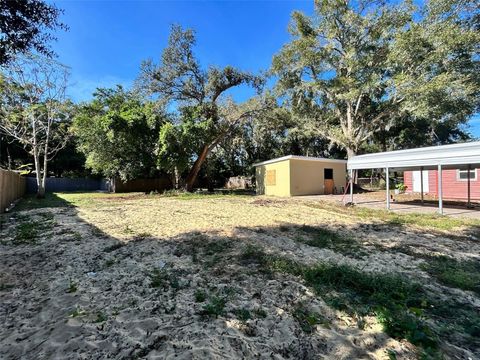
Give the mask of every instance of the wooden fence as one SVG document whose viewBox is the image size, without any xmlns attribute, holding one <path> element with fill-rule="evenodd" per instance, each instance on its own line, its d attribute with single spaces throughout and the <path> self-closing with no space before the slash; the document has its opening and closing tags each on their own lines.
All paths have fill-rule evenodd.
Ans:
<svg viewBox="0 0 480 360">
<path fill-rule="evenodd" d="M 17 199 L 21 197 L 25 194 L 26 188 L 26 183 L 25 179 L 16 173 L 9 171 L 0 169 L 0 213 L 2 213 Z"/>
<path fill-rule="evenodd" d="M 125 182 L 120 181 L 122 180 L 117 179 L 110 181 L 109 191 L 117 193 L 136 192 L 149 192 L 154 191 L 163 192 L 164 190 L 171 189 L 172 185 L 170 179 L 167 177 L 157 177 L 159 178 L 147 179 L 136 179 Z"/>
</svg>

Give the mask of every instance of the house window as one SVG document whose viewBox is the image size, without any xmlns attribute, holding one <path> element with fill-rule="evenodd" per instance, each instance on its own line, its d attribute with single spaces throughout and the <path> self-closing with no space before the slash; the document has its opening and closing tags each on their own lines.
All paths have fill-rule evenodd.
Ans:
<svg viewBox="0 0 480 360">
<path fill-rule="evenodd" d="M 268 186 L 272 186 L 276 185 L 276 170 L 267 170 L 266 173 L 266 185 Z"/>
<path fill-rule="evenodd" d="M 457 180 L 462 181 L 467 181 L 468 179 L 468 171 L 470 170 L 457 170 Z M 471 169 L 470 172 L 470 180 L 472 181 L 476 181 L 477 179 L 477 174 L 476 169 Z"/>
</svg>

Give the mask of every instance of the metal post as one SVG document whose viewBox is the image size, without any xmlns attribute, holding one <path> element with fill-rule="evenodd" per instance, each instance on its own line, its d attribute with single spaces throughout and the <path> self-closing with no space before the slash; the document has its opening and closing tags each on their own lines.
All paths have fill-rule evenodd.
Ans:
<svg viewBox="0 0 480 360">
<path fill-rule="evenodd" d="M 423 165 L 420 169 L 420 173 L 421 187 L 421 203 L 423 206 L 424 202 L 424 195 L 423 178 Z"/>
<path fill-rule="evenodd" d="M 386 206 L 387 210 L 390 210 L 390 192 L 389 175 L 389 168 L 387 167 L 385 168 L 386 186 Z"/>
<path fill-rule="evenodd" d="M 467 170 L 467 189 L 468 197 L 467 208 L 471 208 L 471 166 L 469 163 Z"/>
<path fill-rule="evenodd" d="M 440 165 L 438 165 L 438 198 L 439 214 L 443 215 L 443 200 L 442 177 L 442 166 Z"/>
<path fill-rule="evenodd" d="M 349 184 L 350 186 L 350 202 L 353 203 L 353 169 L 350 169 L 350 180 L 349 178 L 350 182 Z"/>
</svg>

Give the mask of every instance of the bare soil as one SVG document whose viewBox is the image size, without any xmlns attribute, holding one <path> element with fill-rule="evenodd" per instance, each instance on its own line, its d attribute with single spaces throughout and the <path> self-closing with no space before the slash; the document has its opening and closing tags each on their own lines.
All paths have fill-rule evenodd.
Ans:
<svg viewBox="0 0 480 360">
<path fill-rule="evenodd" d="M 419 349 L 405 339 L 389 337 L 377 317 L 352 315 L 328 305 L 322 296 L 306 285 L 301 277 L 286 273 L 270 273 L 260 270 L 258 265 L 242 261 L 241 255 L 249 245 L 310 267 L 321 262 L 351 265 L 365 272 L 393 273 L 418 282 L 437 296 L 480 311 L 480 297 L 476 292 L 445 285 L 424 268 L 427 256 L 446 256 L 459 262 L 468 261 L 480 262 L 480 241 L 471 223 L 448 230 L 409 225 L 397 226 L 375 218 L 366 219 L 342 208 L 310 202 L 245 196 L 208 196 L 197 198 L 168 197 L 136 194 L 119 196 L 90 193 L 86 194 L 58 194 L 51 207 L 25 208 L 3 215 L 0 226 L 0 359 L 133 359 L 233 359 L 254 358 L 291 359 L 414 359 L 419 357 Z M 440 355 L 454 359 L 480 358 L 480 344 L 457 330 L 440 342 Z M 326 229 L 354 240 L 350 247 L 315 247 L 301 241 L 304 226 Z M 315 314 L 316 321 L 310 321 L 308 314 Z"/>
</svg>

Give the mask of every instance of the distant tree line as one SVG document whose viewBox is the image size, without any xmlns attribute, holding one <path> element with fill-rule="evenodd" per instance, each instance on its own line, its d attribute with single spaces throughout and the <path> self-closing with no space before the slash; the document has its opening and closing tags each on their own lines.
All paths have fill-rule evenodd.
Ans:
<svg viewBox="0 0 480 360">
<path fill-rule="evenodd" d="M 480 112 L 480 10 L 479 2 L 471 0 L 431 0 L 421 5 L 405 2 L 325 0 L 315 1 L 315 14 L 311 17 L 299 12 L 293 12 L 290 26 L 291 40 L 274 55 L 271 68 L 265 74 L 254 74 L 232 67 L 202 66 L 195 55 L 195 34 L 193 30 L 172 25 L 170 37 L 158 64 L 146 60 L 141 66 L 137 80 L 132 88 L 97 89 L 91 101 L 75 105 L 65 98 L 63 81 L 69 69 L 51 59 L 31 54 L 32 50 L 44 56 L 52 56 L 47 44 L 53 37 L 41 29 L 67 28 L 57 20 L 61 10 L 40 1 L 32 1 L 39 10 L 30 20 L 22 7 L 16 10 L 12 24 L 1 19 L 10 13 L 4 9 L 0 18 L 2 36 L 0 46 L 1 64 L 0 165 L 16 169 L 27 166 L 36 172 L 39 184 L 47 173 L 58 176 L 94 174 L 123 180 L 169 175 L 175 187 L 191 191 L 197 186 L 219 187 L 231 176 L 252 176 L 252 163 L 290 154 L 342 158 L 349 158 L 357 154 L 471 140 L 466 124 L 473 115 Z M 240 86 L 250 86 L 257 94 L 241 104 L 231 97 L 231 90 Z M 57 74 L 44 88 L 59 90 L 48 94 L 31 93 L 42 79 L 39 75 Z M 265 86 L 268 76 L 276 79 L 274 88 L 268 90 Z M 19 64 L 26 59 L 35 63 L 19 72 Z"/>
</svg>

